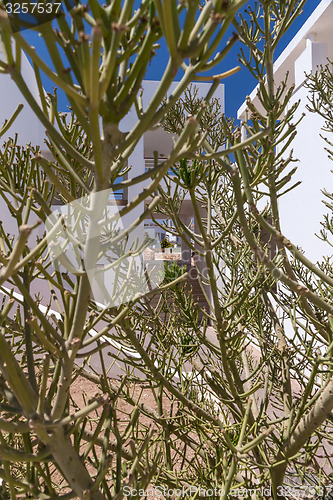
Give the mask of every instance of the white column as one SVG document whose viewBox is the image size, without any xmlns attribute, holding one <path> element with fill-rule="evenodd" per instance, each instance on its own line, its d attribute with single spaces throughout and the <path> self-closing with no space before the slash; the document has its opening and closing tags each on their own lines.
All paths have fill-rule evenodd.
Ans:
<svg viewBox="0 0 333 500">
<path fill-rule="evenodd" d="M 309 34 L 306 41 L 306 48 L 296 60 L 294 65 L 295 73 L 295 87 L 296 89 L 303 84 L 306 78 L 306 75 L 312 72 L 315 72 L 318 66 L 327 64 L 328 50 L 328 45 L 324 43 L 315 42 L 315 34 Z"/>
</svg>

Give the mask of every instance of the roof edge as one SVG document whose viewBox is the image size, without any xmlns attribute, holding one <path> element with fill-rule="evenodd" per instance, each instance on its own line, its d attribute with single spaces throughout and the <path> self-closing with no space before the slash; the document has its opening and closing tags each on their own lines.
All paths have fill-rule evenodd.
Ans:
<svg viewBox="0 0 333 500">
<path fill-rule="evenodd" d="M 320 18 L 328 8 L 333 2 L 333 0 L 322 0 L 312 13 L 304 23 L 296 35 L 292 39 L 277 59 L 274 64 L 274 73 L 278 70 L 292 53 L 295 49 L 306 36 L 310 34 L 312 27 Z M 237 118 L 241 119 L 247 109 L 246 100 L 240 107 L 237 112 Z M 249 96 L 252 101 L 255 98 L 257 93 L 258 84 L 253 90 Z"/>
</svg>

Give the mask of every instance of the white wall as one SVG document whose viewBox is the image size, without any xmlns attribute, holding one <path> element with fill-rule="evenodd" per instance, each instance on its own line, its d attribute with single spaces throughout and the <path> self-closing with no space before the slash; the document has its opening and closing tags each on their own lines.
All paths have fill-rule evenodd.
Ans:
<svg viewBox="0 0 333 500">
<path fill-rule="evenodd" d="M 23 103 L 24 107 L 17 119 L 9 130 L 1 139 L 1 143 L 9 137 L 13 137 L 14 133 L 18 132 L 18 145 L 24 145 L 31 142 L 32 145 L 40 145 L 43 149 L 45 133 L 43 127 L 32 111 L 14 82 L 11 78 L 9 74 L 0 74 L 0 127 L 5 120 L 10 118 L 19 103 Z M 22 74 L 30 91 L 38 102 L 40 102 L 38 88 L 34 76 L 33 70 L 26 56 L 22 53 Z M 0 57 L 2 56 L 0 50 Z"/>
<path fill-rule="evenodd" d="M 298 159 L 298 170 L 293 178 L 294 182 L 300 180 L 302 184 L 279 199 L 280 205 L 282 232 L 294 243 L 302 247 L 307 257 L 313 260 L 319 259 L 323 256 L 331 253 L 330 247 L 318 239 L 314 234 L 320 232 L 323 215 L 329 211 L 322 203 L 323 197 L 322 191 L 325 187 L 329 191 L 333 192 L 333 164 L 328 158 L 327 152 L 324 150 L 325 142 L 320 136 L 321 132 L 327 136 L 321 129 L 324 124 L 323 120 L 319 115 L 309 112 L 306 107 L 309 103 L 308 96 L 308 89 L 304 86 L 305 76 L 304 71 L 315 71 L 318 64 L 326 61 L 327 48 L 324 44 L 314 43 L 307 39 L 307 47 L 298 60 L 295 61 L 295 75 L 298 86 L 290 102 L 290 106 L 300 99 L 300 104 L 295 117 L 294 122 L 305 112 L 305 116 L 299 125 L 297 135 L 292 145 L 294 152 L 294 157 Z"/>
<path fill-rule="evenodd" d="M 45 148 L 44 141 L 45 137 L 44 128 L 36 117 L 9 74 L 0 74 L 0 128 L 5 120 L 9 120 L 20 102 L 25 106 L 7 132 L 0 138 L 0 146 L 10 137 L 14 137 L 16 132 L 18 135 L 17 145 L 24 146 L 29 142 L 34 146 L 40 145 L 42 149 Z M 40 102 L 38 88 L 34 76 L 34 72 L 26 56 L 22 53 L 21 70 L 22 74 L 29 89 L 37 102 Z M 17 225 L 10 214 L 7 206 L 4 200 L 0 196 L 0 206 L 1 220 L 6 232 L 17 235 Z M 43 229 L 39 228 L 34 232 L 41 234 Z M 0 51 L 0 57 L 2 57 L 1 50 Z M 32 216 L 30 222 L 34 219 Z"/>
</svg>

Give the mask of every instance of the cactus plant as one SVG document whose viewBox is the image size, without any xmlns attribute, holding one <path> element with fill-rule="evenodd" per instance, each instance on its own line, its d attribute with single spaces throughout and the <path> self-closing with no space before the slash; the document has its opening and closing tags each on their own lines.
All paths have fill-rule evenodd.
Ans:
<svg viewBox="0 0 333 500">
<path fill-rule="evenodd" d="M 292 188 L 291 156 L 284 157 L 287 147 L 277 154 L 275 145 L 291 143 L 296 125 L 291 126 L 295 107 L 286 109 L 291 91 L 285 81 L 275 86 L 272 64 L 277 45 L 306 1 L 261 0 L 241 18 L 234 16 L 246 2 L 242 0 L 141 0 L 135 10 L 133 0 L 111 0 L 105 5 L 89 0 L 87 6 L 79 3 L 65 16 L 56 17 L 57 26 L 43 23 L 37 28 L 51 60 L 45 61 L 26 40 L 24 31 L 13 34 L 3 5 L 0 10 L 2 50 L 0 68 L 9 74 L 46 130 L 52 160 L 42 156 L 39 148 L 21 148 L 12 138 L 2 147 L 0 193 L 17 229 L 14 236 L 1 227 L 0 281 L 4 298 L 1 305 L 0 376 L 0 476 L 4 493 L 11 498 L 47 498 L 120 499 L 129 494 L 140 498 L 148 488 L 186 489 L 188 497 L 196 498 L 200 488 L 223 500 L 243 488 L 262 498 L 282 498 L 296 475 L 303 488 L 325 495 L 329 488 L 327 464 L 331 466 L 332 427 L 332 271 L 330 262 L 312 264 L 294 243 L 282 235 L 277 201 L 282 189 Z M 140 216 L 140 221 L 160 210 L 173 220 L 173 230 L 205 265 L 196 271 L 209 308 L 201 311 L 193 296 L 182 287 L 173 286 L 187 279 L 187 272 L 159 285 L 161 300 L 154 306 L 149 292 L 116 305 L 100 306 L 92 296 L 88 271 L 97 263 L 102 246 L 94 244 L 96 230 L 105 215 L 102 194 L 149 180 L 147 188 L 120 210 L 122 216 L 132 212 L 141 202 L 149 199 L 149 205 Z M 203 74 L 221 62 L 238 37 L 245 47 L 240 60 L 259 81 L 260 111 L 248 100 L 251 117 L 245 125 L 246 137 L 242 142 L 239 127 L 222 115 L 213 95 L 221 79 L 231 72 L 211 76 L 212 85 L 207 95 L 199 104 L 194 93 L 185 92 L 192 80 L 208 79 Z M 66 237 L 84 264 L 74 269 L 65 253 L 61 258 L 65 270 L 53 265 L 48 236 L 40 228 L 50 216 L 54 198 L 72 207 L 79 200 L 80 221 L 87 221 L 85 238 L 79 240 L 79 233 L 68 232 Z M 131 176 L 130 156 L 145 132 L 162 125 L 177 138 L 169 156 L 139 176 Z M 169 55 L 162 78 L 148 106 L 143 109 L 140 88 L 148 65 L 154 58 L 163 38 Z M 37 103 L 21 73 L 22 50 L 31 58 L 41 101 Z M 96 396 L 78 405 L 71 391 L 79 376 L 96 386 Z M 191 201 L 195 217 L 194 228 L 181 220 L 180 211 L 184 190 Z M 133 129 L 122 133 L 119 124 L 134 105 L 138 117 Z M 58 110 L 57 92 L 64 92 L 72 112 L 65 117 Z M 278 252 L 270 254 L 258 228 L 275 238 Z M 59 91 L 46 95 L 42 89 L 42 74 L 54 82 Z M 108 376 L 110 364 L 123 366 L 122 380 L 114 381 Z M 58 235 L 67 222 L 60 216 L 50 231 Z M 165 291 L 179 298 L 171 315 Z M 237 35 L 224 44 L 224 35 L 233 22 Z M 178 71 L 183 75 L 169 98 L 167 93 Z M 121 244 L 120 233 L 111 232 L 111 244 Z M 42 297 L 40 283 L 49 285 L 50 293 Z M 320 454 L 325 458 L 325 468 L 318 473 Z M 264 211 L 258 209 L 264 196 L 268 205 Z M 3 134 L 12 123 L 15 116 L 4 125 Z M 124 237 L 139 223 L 135 220 Z M 113 228 L 113 214 L 106 221 Z M 154 403 L 146 404 L 148 393 Z M 292 332 L 285 329 L 288 319 Z"/>
</svg>

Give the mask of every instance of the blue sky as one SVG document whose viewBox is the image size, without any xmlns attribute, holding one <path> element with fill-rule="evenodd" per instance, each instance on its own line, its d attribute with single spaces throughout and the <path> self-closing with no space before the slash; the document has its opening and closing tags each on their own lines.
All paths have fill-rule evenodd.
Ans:
<svg viewBox="0 0 333 500">
<path fill-rule="evenodd" d="M 227 116 L 236 118 L 237 111 L 245 99 L 246 95 L 250 94 L 257 83 L 245 68 L 241 67 L 241 71 L 225 80 L 225 95 L 226 99 L 225 106 Z M 297 18 L 292 27 L 281 41 L 276 54 L 277 58 L 310 15 L 319 4 L 321 0 L 307 0 L 302 14 Z M 158 52 L 158 56 L 154 58 L 152 64 L 148 69 L 145 79 L 155 80 L 159 80 L 162 75 L 168 55 L 165 47 L 162 43 L 161 49 Z M 214 69 L 214 73 L 221 73 L 238 65 L 238 54 L 241 42 L 237 42 L 226 58 Z M 25 31 L 24 35 L 31 43 L 35 45 L 41 56 L 47 58 L 47 53 L 41 45 L 35 33 Z M 66 101 L 59 96 L 59 104 L 64 112 L 66 109 Z M 48 91 L 52 91 L 53 84 L 51 84 L 44 79 L 44 85 Z M 233 29 L 231 27 L 226 36 L 225 41 L 231 36 Z M 249 0 L 248 5 L 254 6 L 255 0 Z"/>
</svg>

